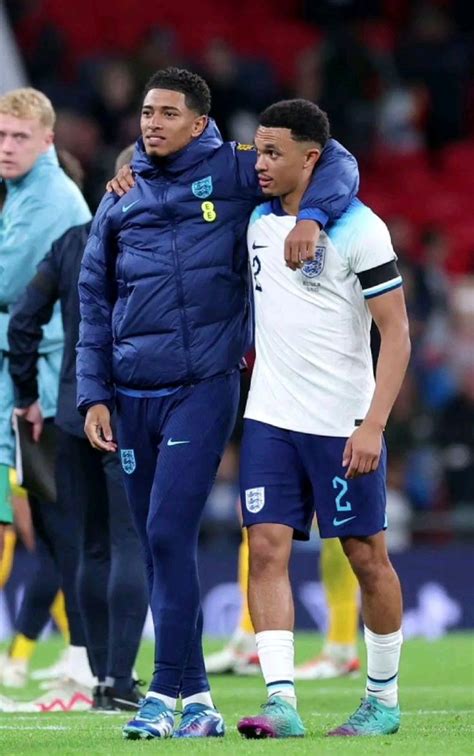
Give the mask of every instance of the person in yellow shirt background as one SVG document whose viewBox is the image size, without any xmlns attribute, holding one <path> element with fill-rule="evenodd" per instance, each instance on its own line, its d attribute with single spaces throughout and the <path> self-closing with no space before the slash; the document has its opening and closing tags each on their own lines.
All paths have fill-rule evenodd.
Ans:
<svg viewBox="0 0 474 756">
<path fill-rule="evenodd" d="M 8 477 L 3 481 L 2 500 L 8 502 L 15 523 L 6 527 L 4 535 L 3 551 L 0 555 L 0 592 L 4 589 L 8 582 L 12 571 L 17 544 L 20 540 L 28 551 L 33 551 L 35 543 L 30 511 L 25 490 L 18 485 L 15 471 L 10 468 Z M 8 687 L 22 687 L 27 680 L 25 671 L 36 647 L 37 641 L 28 638 L 18 632 L 12 639 L 8 653 L 9 663 L 3 670 L 2 677 L 2 684 Z M 62 635 L 67 646 L 69 639 L 69 632 L 63 594 L 57 590 L 57 585 L 46 586 L 43 575 L 40 582 L 45 585 L 41 591 L 34 591 L 30 595 L 36 594 L 38 599 L 45 590 L 56 595 L 52 604 L 37 601 L 36 608 L 43 616 L 43 625 L 51 617 Z M 37 670 L 31 674 L 32 679 L 42 680 L 47 679 L 49 670 Z"/>
</svg>

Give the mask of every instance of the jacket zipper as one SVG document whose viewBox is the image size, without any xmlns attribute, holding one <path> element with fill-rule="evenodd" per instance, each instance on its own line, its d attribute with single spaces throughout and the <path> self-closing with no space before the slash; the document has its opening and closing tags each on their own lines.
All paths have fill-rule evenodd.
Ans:
<svg viewBox="0 0 474 756">
<path fill-rule="evenodd" d="M 172 247 L 174 262 L 178 300 L 182 327 L 183 341 L 185 352 L 186 364 L 188 375 L 188 379 L 192 381 L 192 368 L 190 356 L 190 350 L 189 345 L 190 341 L 189 332 L 185 309 L 184 302 L 184 294 L 182 280 L 181 268 L 176 241 L 176 234 L 177 234 L 175 225 L 173 223 L 172 238 Z"/>
</svg>

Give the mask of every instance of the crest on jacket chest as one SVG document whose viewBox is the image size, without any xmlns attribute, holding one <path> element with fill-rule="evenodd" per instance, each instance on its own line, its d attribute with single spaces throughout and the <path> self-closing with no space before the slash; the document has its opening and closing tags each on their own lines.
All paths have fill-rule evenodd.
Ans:
<svg viewBox="0 0 474 756">
<path fill-rule="evenodd" d="M 212 195 L 213 187 L 213 182 L 211 176 L 207 176 L 192 183 L 191 188 L 192 192 L 197 198 L 201 199 L 205 199 Z"/>
</svg>

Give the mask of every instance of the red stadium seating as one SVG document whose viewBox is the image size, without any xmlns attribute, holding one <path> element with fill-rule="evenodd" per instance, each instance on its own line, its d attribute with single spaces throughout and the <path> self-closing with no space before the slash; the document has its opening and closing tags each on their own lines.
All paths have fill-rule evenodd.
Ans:
<svg viewBox="0 0 474 756">
<path fill-rule="evenodd" d="M 299 52 L 320 43 L 323 34 L 317 28 L 295 20 L 301 4 L 298 0 L 279 0 L 278 4 L 270 0 L 241 0 L 238 4 L 231 0 L 204 0 L 178 3 L 174 0 L 156 0 L 137 9 L 136 0 L 81 0 L 80 5 L 59 0 L 43 0 L 17 28 L 21 45 L 28 51 L 34 47 L 41 31 L 51 21 L 62 31 L 69 55 L 66 59 L 67 74 L 73 75 L 75 65 L 83 58 L 101 53 L 131 54 L 153 26 L 171 27 L 175 30 L 181 52 L 196 59 L 213 38 L 222 38 L 239 53 L 268 60 L 273 64 L 281 83 L 287 84 L 294 73 L 294 66 Z M 419 229 L 434 224 L 448 228 L 452 239 L 452 253 L 447 265 L 452 272 L 467 270 L 473 267 L 474 223 L 472 216 L 472 198 L 474 194 L 474 139 L 446 147 L 440 155 L 432 159 L 424 150 L 404 155 L 376 148 L 368 169 L 363 171 L 361 195 L 384 219 L 401 215 L 407 217 Z M 360 25 L 359 32 L 371 47 L 380 51 L 391 49 L 394 42 L 394 28 L 380 21 L 367 21 Z M 400 4 L 385 0 L 385 7 L 392 15 L 400 11 Z M 402 20 L 406 8 L 396 20 Z"/>
</svg>

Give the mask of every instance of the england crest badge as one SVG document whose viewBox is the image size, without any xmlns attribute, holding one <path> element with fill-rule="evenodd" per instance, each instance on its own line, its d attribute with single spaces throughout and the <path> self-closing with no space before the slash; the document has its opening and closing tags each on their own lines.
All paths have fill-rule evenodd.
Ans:
<svg viewBox="0 0 474 756">
<path fill-rule="evenodd" d="M 257 513 L 264 507 L 265 503 L 265 487 L 254 487 L 256 488 L 246 489 L 245 494 L 245 501 L 247 510 L 252 513 Z"/>
<path fill-rule="evenodd" d="M 315 250 L 315 255 L 314 260 L 306 262 L 301 270 L 303 275 L 308 278 L 314 278 L 318 276 L 323 272 L 325 261 L 326 248 L 323 246 L 317 246 Z"/>
<path fill-rule="evenodd" d="M 211 175 L 199 180 L 192 183 L 191 188 L 193 193 L 197 198 L 201 199 L 205 199 L 212 195 L 213 188 L 213 184 Z"/>
<path fill-rule="evenodd" d="M 130 475 L 135 471 L 136 467 L 136 461 L 134 451 L 133 449 L 122 449 L 120 453 L 121 455 L 121 461 L 122 467 L 125 473 Z"/>
</svg>

